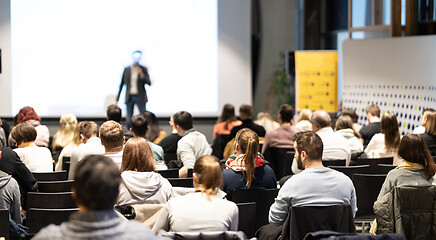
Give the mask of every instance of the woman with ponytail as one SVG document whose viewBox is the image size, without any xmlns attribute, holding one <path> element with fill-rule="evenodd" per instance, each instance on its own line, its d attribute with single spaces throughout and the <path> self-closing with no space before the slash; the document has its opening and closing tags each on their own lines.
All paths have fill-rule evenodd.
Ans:
<svg viewBox="0 0 436 240">
<path fill-rule="evenodd" d="M 220 166 L 217 157 L 206 155 L 198 159 L 195 164 L 193 171 L 193 181 L 195 192 L 182 196 L 171 199 L 163 208 L 153 228 L 153 232 L 157 233 L 161 230 L 177 232 L 193 232 L 222 231 L 237 231 L 238 225 L 238 209 L 235 203 L 228 201 L 217 196 L 220 187 L 222 182 L 222 175 Z"/>
<path fill-rule="evenodd" d="M 248 128 L 244 128 L 237 133 L 235 139 L 235 143 L 236 155 L 232 155 L 226 162 L 226 168 L 223 172 L 224 185 L 223 188 L 227 194 L 227 198 L 231 199 L 233 189 L 259 188 L 268 189 L 277 188 L 277 183 L 276 178 L 271 167 L 265 164 L 263 157 L 259 153 L 259 138 L 257 134 Z"/>
</svg>

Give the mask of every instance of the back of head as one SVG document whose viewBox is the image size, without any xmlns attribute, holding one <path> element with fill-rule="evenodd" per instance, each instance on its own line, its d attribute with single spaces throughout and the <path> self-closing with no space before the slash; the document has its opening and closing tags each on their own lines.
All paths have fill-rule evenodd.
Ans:
<svg viewBox="0 0 436 240">
<path fill-rule="evenodd" d="M 372 116 L 376 117 L 380 117 L 380 110 L 378 106 L 374 104 L 370 104 L 372 105 L 367 106 L 365 110 L 367 112 L 365 113 L 369 113 Z"/>
<path fill-rule="evenodd" d="M 60 122 L 60 128 L 53 138 L 52 149 L 54 149 L 58 147 L 62 147 L 62 148 L 69 144 L 73 139 L 75 128 L 76 130 L 77 123 L 77 119 L 75 115 L 71 113 L 65 113 L 61 115 Z"/>
<path fill-rule="evenodd" d="M 146 118 L 141 114 L 137 114 L 132 117 L 130 121 L 130 125 L 133 133 L 134 133 L 135 136 L 144 137 L 145 139 L 148 128 L 148 123 Z"/>
<path fill-rule="evenodd" d="M 230 122 L 236 120 L 235 114 L 235 110 L 233 105 L 231 104 L 225 104 L 223 107 L 223 109 L 221 115 L 218 120 L 218 122 Z"/>
<path fill-rule="evenodd" d="M 20 123 L 25 122 L 29 120 L 32 120 L 41 121 L 41 118 L 38 116 L 33 108 L 29 106 L 28 106 L 21 109 L 20 110 L 17 117 L 17 123 Z"/>
<path fill-rule="evenodd" d="M 294 116 L 294 109 L 288 104 L 285 104 L 281 105 L 278 111 L 278 113 L 281 117 L 282 122 L 291 122 Z"/>
<path fill-rule="evenodd" d="M 432 157 L 422 137 L 417 134 L 406 134 L 401 140 L 398 151 L 398 155 L 402 158 L 409 162 L 421 164 L 424 166 L 424 170 L 429 179 L 434 176 L 436 170 L 436 166 Z"/>
<path fill-rule="evenodd" d="M 329 114 L 327 112 L 323 111 L 315 111 L 312 115 L 311 122 L 316 125 L 320 128 L 331 127 L 331 118 Z"/>
<path fill-rule="evenodd" d="M 434 112 L 429 112 L 425 114 L 426 119 L 425 128 L 425 132 L 431 135 L 436 135 L 436 112 L 432 111 Z"/>
<path fill-rule="evenodd" d="M 395 114 L 391 113 L 386 113 L 382 116 L 381 131 L 384 135 L 385 141 L 385 146 L 388 151 L 392 151 L 398 148 L 398 147 L 400 143 L 400 136 L 398 124 Z"/>
<path fill-rule="evenodd" d="M 353 126 L 353 122 L 351 117 L 347 115 L 341 115 L 337 120 L 335 126 L 336 130 L 348 129 L 352 129 L 355 136 L 359 138 L 361 137 L 359 133 L 355 131 L 354 127 Z"/>
<path fill-rule="evenodd" d="M 17 145 L 28 142 L 33 142 L 36 140 L 37 134 L 35 127 L 28 123 L 24 122 L 17 124 L 12 130 L 10 134 L 13 139 L 17 142 Z"/>
<path fill-rule="evenodd" d="M 108 106 L 106 112 L 107 116 L 107 120 L 112 120 L 119 123 L 121 122 L 122 115 L 122 111 L 120 107 L 119 108 L 116 104 L 112 104 Z"/>
<path fill-rule="evenodd" d="M 184 130 L 188 130 L 192 128 L 193 128 L 193 119 L 191 114 L 187 112 L 183 111 L 179 111 L 181 112 L 177 112 L 174 116 L 174 123 L 179 126 Z"/>
<path fill-rule="evenodd" d="M 220 188 L 222 183 L 222 173 L 218 158 L 214 156 L 206 155 L 199 158 L 196 162 L 194 166 L 193 172 L 196 174 L 197 182 L 201 191 L 206 193 L 208 197 L 212 194 L 215 194 L 218 188 Z"/>
<path fill-rule="evenodd" d="M 302 109 L 299 114 L 298 117 L 298 122 L 304 120 L 310 121 L 312 116 L 312 111 L 309 109 Z"/>
<path fill-rule="evenodd" d="M 154 141 L 159 135 L 160 131 L 159 124 L 158 120 L 154 113 L 147 111 L 146 110 L 143 114 L 146 119 L 147 119 L 148 127 L 147 136 L 146 136 L 150 141 Z"/>
<path fill-rule="evenodd" d="M 297 149 L 299 154 L 303 151 L 305 151 L 309 160 L 314 161 L 320 161 L 322 160 L 323 148 L 323 144 L 322 140 L 315 132 L 311 131 L 306 131 L 302 132 L 299 132 L 294 135 L 294 141 L 297 145 Z"/>
<path fill-rule="evenodd" d="M 122 147 L 124 142 L 124 132 L 122 126 L 118 123 L 114 121 L 110 120 L 103 123 L 100 128 L 100 137 L 103 144 L 106 149 L 110 149 L 118 147 Z"/>
<path fill-rule="evenodd" d="M 243 171 L 247 180 L 246 186 L 251 186 L 251 183 L 254 177 L 255 165 L 255 160 L 259 151 L 259 138 L 257 134 L 253 131 L 247 128 L 243 128 L 236 133 L 235 141 L 238 147 L 240 152 L 245 155 L 243 159 L 245 166 L 245 172 Z"/>
<path fill-rule="evenodd" d="M 83 134 L 86 139 L 90 139 L 90 138 L 98 135 L 98 127 L 96 123 L 92 121 L 84 121 L 79 123 L 79 128 L 80 134 Z"/>
<path fill-rule="evenodd" d="M 155 170 L 155 160 L 153 154 L 149 145 L 145 139 L 141 137 L 133 137 L 128 140 L 124 147 L 122 161 L 122 171 L 150 172 Z"/>
<path fill-rule="evenodd" d="M 72 113 L 65 113 L 61 115 L 60 120 L 60 128 L 63 129 L 74 129 L 78 122 L 76 116 Z"/>
<path fill-rule="evenodd" d="M 253 119 L 252 118 L 252 113 L 253 115 L 252 107 L 250 105 L 244 104 L 242 105 L 241 105 L 239 109 L 239 113 L 241 120 Z"/>
<path fill-rule="evenodd" d="M 357 123 L 358 121 L 358 117 L 356 113 L 353 109 L 345 109 L 342 111 L 342 115 L 344 116 L 348 116 L 351 117 L 351 118 L 353 122 L 353 123 Z"/>
<path fill-rule="evenodd" d="M 75 176 L 73 187 L 75 201 L 80 205 L 91 211 L 111 210 L 113 208 L 118 196 L 119 187 L 121 180 L 120 172 L 114 161 L 105 156 L 99 155 L 88 155 L 81 161 L 77 165 L 74 176 Z"/>
</svg>

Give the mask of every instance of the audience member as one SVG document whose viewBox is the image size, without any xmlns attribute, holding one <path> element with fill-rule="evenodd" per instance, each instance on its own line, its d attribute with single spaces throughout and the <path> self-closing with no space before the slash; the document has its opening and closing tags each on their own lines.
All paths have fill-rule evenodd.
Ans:
<svg viewBox="0 0 436 240">
<path fill-rule="evenodd" d="M 398 150 L 398 155 L 404 160 L 397 168 L 392 170 L 388 173 L 386 178 L 379 193 L 378 200 L 397 186 L 427 186 L 436 185 L 434 177 L 436 170 L 436 165 L 425 145 L 424 140 L 418 134 L 406 134 L 401 140 Z"/>
<path fill-rule="evenodd" d="M 238 126 L 242 124 L 242 122 L 236 119 L 234 107 L 232 104 L 225 104 L 223 108 L 222 112 L 217 122 L 214 126 L 213 131 L 213 139 L 216 139 L 217 135 L 229 135 L 233 127 Z"/>
<path fill-rule="evenodd" d="M 3 124 L 3 122 L 0 117 L 0 142 L 3 146 L 7 146 L 7 138 L 6 133 L 3 127 L 2 128 Z"/>
<path fill-rule="evenodd" d="M 21 206 L 20 190 L 17 181 L 10 175 L 0 170 L 0 209 L 5 209 L 9 210 L 10 217 L 15 223 L 20 224 L 22 223 L 21 212 L 20 208 Z"/>
<path fill-rule="evenodd" d="M 363 141 L 364 146 L 368 145 L 369 142 L 376 133 L 380 133 L 381 132 L 381 128 L 380 111 L 379 107 L 374 104 L 370 104 L 372 105 L 367 106 L 365 110 L 367 115 L 367 125 L 366 125 L 361 128 L 359 132 L 364 142 Z"/>
<path fill-rule="evenodd" d="M 75 115 L 71 113 L 65 113 L 61 115 L 60 120 L 60 128 L 53 138 L 52 147 L 51 145 L 53 159 L 57 162 L 60 154 L 63 149 L 64 148 L 72 142 L 74 138 L 74 132 L 78 123 Z"/>
<path fill-rule="evenodd" d="M 71 157 L 71 155 L 75 148 L 82 144 L 81 138 L 80 135 L 80 129 L 79 124 L 77 124 L 74 130 L 74 133 L 72 141 L 66 146 L 63 148 L 60 154 L 55 167 L 55 171 L 62 171 L 63 167 L 63 157 Z"/>
<path fill-rule="evenodd" d="M 271 115 L 267 112 L 259 112 L 257 115 L 257 120 L 253 121 L 257 124 L 263 127 L 265 127 L 264 128 L 266 132 L 271 131 L 280 127 L 280 124 L 278 122 L 274 121 Z"/>
<path fill-rule="evenodd" d="M 121 169 L 121 166 L 123 154 L 123 145 L 125 141 L 123 128 L 120 124 L 112 120 L 110 120 L 103 123 L 100 128 L 100 137 L 101 143 L 104 147 L 105 151 L 104 155 L 112 159 L 117 166 Z"/>
<path fill-rule="evenodd" d="M 293 148 L 293 135 L 297 132 L 303 131 L 301 129 L 292 125 L 292 120 L 294 116 L 294 112 L 293 107 L 287 104 L 284 104 L 280 106 L 278 113 L 278 120 L 280 124 L 280 127 L 270 131 L 267 131 L 264 140 L 262 151 L 264 154 L 268 148 Z"/>
<path fill-rule="evenodd" d="M 382 117 L 381 128 L 381 132 L 374 135 L 365 150 L 365 154 L 370 158 L 394 157 L 393 165 L 398 165 L 402 162 L 398 157 L 397 152 L 401 137 L 400 138 L 400 134 L 397 119 L 394 113 L 385 113 Z"/>
<path fill-rule="evenodd" d="M 34 126 L 26 122 L 20 123 L 12 129 L 11 134 L 12 138 L 16 141 L 18 148 L 13 150 L 17 153 L 21 160 L 31 172 L 53 172 L 53 162 L 51 153 L 49 149 L 45 147 L 38 147 L 35 142 L 37 136 L 37 132 Z"/>
<path fill-rule="evenodd" d="M 242 124 L 233 128 L 232 129 L 229 138 L 229 140 L 233 139 L 239 131 L 240 130 L 244 128 L 248 128 L 255 132 L 258 136 L 263 138 L 264 137 L 266 132 L 264 128 L 264 127 L 254 123 L 252 119 L 252 107 L 249 105 L 244 104 L 240 106 L 239 111 L 239 116 L 242 122 Z"/>
<path fill-rule="evenodd" d="M 353 214 L 357 212 L 355 190 L 352 181 L 345 175 L 339 172 L 329 168 L 323 167 L 322 163 L 323 149 L 323 141 L 318 135 L 311 131 L 295 133 L 294 138 L 294 143 L 295 155 L 299 168 L 304 171 L 290 178 L 279 191 L 278 195 L 270 209 L 269 216 L 269 222 L 276 225 L 283 225 L 291 207 L 312 206 L 351 205 Z"/>
<path fill-rule="evenodd" d="M 148 130 L 150 129 L 148 126 L 148 122 L 146 118 L 142 114 L 138 114 L 133 116 L 130 123 L 131 129 L 135 137 L 140 137 L 145 138 L 150 148 L 156 161 L 156 169 L 159 170 L 163 170 L 167 169 L 167 168 L 164 161 L 164 153 L 162 147 L 156 144 L 155 144 L 148 139 L 146 138 Z"/>
<path fill-rule="evenodd" d="M 98 135 L 98 127 L 96 123 L 92 121 L 84 121 L 79 123 L 79 129 L 81 140 L 83 144 L 74 149 L 71 155 L 70 161 L 69 178 L 71 180 L 75 179 L 74 178 L 75 169 L 77 164 L 88 155 L 95 154 L 104 154 L 105 150 L 101 143 L 101 141 Z"/>
<path fill-rule="evenodd" d="M 351 117 L 347 115 L 344 114 L 338 118 L 336 122 L 335 129 L 336 127 L 336 132 L 343 136 L 347 141 L 349 145 L 352 154 L 355 153 L 359 153 L 363 152 L 363 145 L 361 141 L 359 140 L 360 136 L 360 135 L 354 128 L 353 122 Z"/>
<path fill-rule="evenodd" d="M 349 116 L 351 119 L 353 123 L 352 125 L 355 131 L 358 133 L 362 127 L 363 126 L 358 123 L 358 116 L 355 111 L 356 110 L 350 109 L 343 109 L 342 114 L 340 115 L 345 116 Z M 359 135 L 360 137 L 360 134 Z"/>
<path fill-rule="evenodd" d="M 331 119 L 328 113 L 324 111 L 315 111 L 313 114 L 311 119 L 313 131 L 322 139 L 323 145 L 323 149 L 322 160 L 346 159 L 346 165 L 348 166 L 350 161 L 351 153 L 350 147 L 347 141 L 341 134 L 334 132 L 331 126 Z"/>
<path fill-rule="evenodd" d="M 115 104 L 112 104 L 108 106 L 106 110 L 106 120 L 108 121 L 112 120 L 120 124 L 121 124 L 122 115 L 122 111 L 120 107 L 119 106 Z M 126 141 L 132 137 L 133 137 L 133 134 L 128 130 L 130 129 L 126 129 L 123 127 L 124 132 L 124 136 Z"/>
<path fill-rule="evenodd" d="M 49 141 L 50 135 L 49 130 L 46 125 L 41 125 L 40 120 L 41 122 L 41 119 L 36 113 L 32 107 L 25 107 L 21 109 L 20 109 L 19 113 L 15 116 L 16 120 L 14 119 L 14 126 L 15 126 L 19 123 L 26 122 L 34 126 L 37 132 L 37 136 L 35 142 L 37 146 L 49 147 Z M 15 149 L 16 145 L 15 140 L 10 136 L 8 142 L 9 140 L 9 146 L 13 146 Z"/>
<path fill-rule="evenodd" d="M 298 127 L 302 129 L 304 131 L 312 131 L 312 124 L 310 121 L 310 120 L 312 116 L 312 111 L 308 109 L 302 109 L 299 114 L 298 116 L 298 120 L 296 124 L 296 127 Z"/>
<path fill-rule="evenodd" d="M 426 114 L 425 127 L 425 132 L 419 135 L 424 139 L 424 140 L 432 156 L 436 156 L 436 112 L 433 112 Z"/>
<path fill-rule="evenodd" d="M 414 134 L 421 134 L 425 132 L 425 128 L 427 120 L 427 114 L 436 112 L 435 109 L 431 108 L 424 108 L 422 112 L 421 119 L 421 125 L 415 128 L 413 131 Z"/>
<path fill-rule="evenodd" d="M 192 169 L 194 166 L 196 161 L 202 156 L 211 154 L 212 150 L 207 141 L 206 137 L 201 133 L 193 128 L 193 119 L 191 114 L 184 111 L 179 111 L 174 116 L 174 122 L 179 136 L 182 136 L 178 143 L 177 152 L 177 159 L 183 163 L 183 167 L 179 171 L 179 177 L 183 178 L 187 176 L 188 169 Z"/>
<path fill-rule="evenodd" d="M 79 211 L 71 215 L 68 221 L 64 222 L 59 226 L 54 225 L 50 225 L 44 228 L 33 238 L 34 240 L 43 239 L 159 239 L 144 224 L 134 221 L 122 221 L 114 210 L 114 205 L 118 196 L 121 179 L 120 171 L 110 158 L 99 155 L 89 155 L 80 162 L 75 170 L 75 179 L 72 189 L 72 195 L 79 209 Z"/>
<path fill-rule="evenodd" d="M 164 157 L 166 164 L 170 160 L 176 160 L 177 158 L 177 145 L 178 141 L 182 138 L 178 135 L 174 122 L 174 114 L 170 116 L 169 124 L 172 130 L 171 134 L 162 139 L 159 144 L 163 149 L 164 153 L 164 155 L 171 156 L 172 159 L 167 159 L 167 157 Z"/>
<path fill-rule="evenodd" d="M 223 178 L 224 180 L 223 189 L 227 194 L 227 198 L 231 199 L 233 190 L 237 189 L 256 188 L 263 188 L 270 189 L 278 187 L 274 172 L 270 166 L 266 165 L 264 159 L 259 154 L 259 137 L 255 132 L 247 128 L 243 128 L 237 134 L 235 140 L 236 155 L 232 155 L 226 162 L 226 168 L 223 172 Z"/>
<path fill-rule="evenodd" d="M 195 192 L 180 197 L 172 198 L 162 210 L 153 228 L 155 233 L 162 229 L 166 231 L 181 232 L 193 232 L 222 231 L 236 231 L 238 228 L 238 208 L 235 203 L 226 200 L 216 196 L 217 191 L 221 185 L 222 179 L 221 167 L 218 162 L 218 159 L 212 156 L 203 156 L 196 161 L 194 168 L 193 181 Z"/>
<path fill-rule="evenodd" d="M 149 127 L 147 133 L 147 139 L 155 144 L 159 144 L 159 143 L 162 139 L 166 137 L 166 132 L 160 129 L 158 120 L 154 113 L 147 111 L 146 110 L 143 114 L 147 121 Z"/>
<path fill-rule="evenodd" d="M 122 161 L 122 182 L 120 186 L 120 191 L 117 203 L 118 205 L 145 203 L 165 203 L 173 196 L 172 187 L 168 180 L 164 178 L 159 174 L 154 172 L 155 168 L 155 160 L 147 141 L 141 137 L 133 137 L 125 144 Z"/>
</svg>

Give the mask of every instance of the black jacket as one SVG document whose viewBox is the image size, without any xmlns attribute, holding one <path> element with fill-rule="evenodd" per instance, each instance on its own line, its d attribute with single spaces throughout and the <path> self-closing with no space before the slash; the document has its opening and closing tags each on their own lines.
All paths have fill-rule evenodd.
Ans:
<svg viewBox="0 0 436 240">
<path fill-rule="evenodd" d="M 241 125 L 239 126 L 233 127 L 230 134 L 227 142 L 233 139 L 236 135 L 238 131 L 244 128 L 248 128 L 255 132 L 259 137 L 264 137 L 266 133 L 264 127 L 254 123 L 255 122 L 251 119 L 247 119 L 249 120 L 243 120 Z"/>
<path fill-rule="evenodd" d="M 151 85 L 151 83 L 147 69 L 148 68 L 139 65 L 139 66 L 142 70 L 144 74 L 144 77 L 142 78 L 138 75 L 137 85 L 138 93 L 138 97 L 142 104 L 148 103 L 148 99 L 145 88 L 145 84 Z M 117 96 L 117 101 L 119 100 L 122 89 L 125 84 L 126 86 L 126 96 L 125 101 L 127 102 L 129 98 L 130 94 L 130 87 L 131 68 L 130 66 L 126 68 L 125 67 L 122 77 Z"/>
</svg>

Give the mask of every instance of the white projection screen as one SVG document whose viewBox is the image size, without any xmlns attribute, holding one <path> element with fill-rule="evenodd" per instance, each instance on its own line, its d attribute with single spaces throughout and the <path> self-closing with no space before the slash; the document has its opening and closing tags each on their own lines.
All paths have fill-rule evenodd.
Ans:
<svg viewBox="0 0 436 240">
<path fill-rule="evenodd" d="M 216 115 L 220 109 L 218 85 L 218 0 L 76 0 L 72 1 L 46 0 L 15 0 L 11 3 L 11 64 L 12 112 L 16 113 L 22 106 L 32 105 L 41 116 L 58 116 L 65 112 L 72 112 L 79 116 L 105 116 L 105 106 L 114 102 L 119 86 L 123 69 L 132 62 L 131 53 L 136 50 L 140 50 L 144 53 L 140 63 L 148 68 L 152 84 L 146 87 L 149 100 L 147 109 L 159 115 L 168 115 L 180 110 L 185 110 L 198 115 Z M 119 106 L 124 109 L 125 86 L 120 98 Z"/>
</svg>

